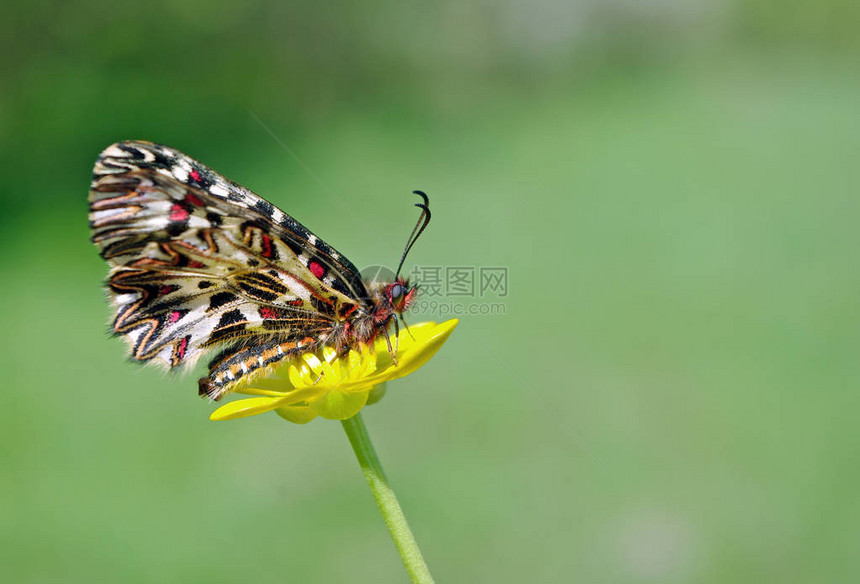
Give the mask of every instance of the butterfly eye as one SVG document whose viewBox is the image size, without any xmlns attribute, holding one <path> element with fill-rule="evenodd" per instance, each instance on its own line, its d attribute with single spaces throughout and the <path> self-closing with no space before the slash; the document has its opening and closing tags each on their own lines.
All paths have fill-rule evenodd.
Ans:
<svg viewBox="0 0 860 584">
<path fill-rule="evenodd" d="M 396 284 L 392 287 L 390 292 L 392 299 L 397 299 L 401 297 L 404 293 L 404 288 L 401 284 Z"/>
</svg>

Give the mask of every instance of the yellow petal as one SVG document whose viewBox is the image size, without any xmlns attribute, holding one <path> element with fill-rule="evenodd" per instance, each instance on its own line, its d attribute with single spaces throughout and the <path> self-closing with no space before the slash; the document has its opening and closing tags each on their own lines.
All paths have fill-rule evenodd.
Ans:
<svg viewBox="0 0 860 584">
<path fill-rule="evenodd" d="M 254 415 L 272 410 L 277 406 L 282 398 L 270 397 L 257 397 L 238 400 L 226 403 L 214 411 L 210 416 L 210 420 L 216 421 L 231 420 Z"/>
<path fill-rule="evenodd" d="M 287 406 L 274 409 L 277 414 L 288 421 L 299 424 L 305 424 L 311 421 L 318 416 L 318 414 L 315 408 L 310 406 Z"/>
<path fill-rule="evenodd" d="M 366 389 L 359 391 L 343 391 L 333 390 L 328 393 L 319 401 L 318 408 L 319 415 L 324 418 L 334 420 L 341 420 L 351 418 L 363 408 L 367 401 L 370 389 Z"/>
<path fill-rule="evenodd" d="M 383 382 L 370 389 L 366 405 L 371 405 L 376 403 L 384 397 L 386 390 L 386 382 Z"/>
<path fill-rule="evenodd" d="M 263 387 L 244 387 L 236 391 L 243 394 L 274 397 L 283 397 L 287 394 L 283 391 L 283 381 L 280 385 L 280 390 L 266 389 Z M 271 380 L 261 379 L 263 380 L 258 380 L 257 385 L 264 386 L 263 382 Z"/>
<path fill-rule="evenodd" d="M 282 397 L 261 397 L 242 399 L 226 403 L 210 414 L 210 420 L 217 421 L 230 420 L 258 414 L 270 411 L 276 408 L 293 404 L 320 396 L 320 391 L 316 388 L 306 388 L 291 392 Z"/>
<path fill-rule="evenodd" d="M 301 356 L 313 372 L 318 375 L 322 372 L 322 362 L 312 353 L 306 353 Z"/>
<path fill-rule="evenodd" d="M 438 325 L 432 329 L 427 331 L 426 335 L 422 340 L 420 350 L 406 352 L 397 364 L 397 372 L 390 377 L 390 379 L 396 379 L 412 373 L 429 361 L 447 340 L 460 321 L 457 319 L 452 319 Z"/>
<path fill-rule="evenodd" d="M 297 367 L 290 365 L 288 368 L 288 377 L 290 384 L 294 387 L 299 387 L 303 385 L 303 377 Z"/>
<path fill-rule="evenodd" d="M 402 352 L 398 356 L 398 365 L 392 364 L 368 381 L 373 381 L 377 379 L 391 380 L 406 376 L 419 368 L 432 358 L 450 336 L 458 324 L 458 319 L 452 319 L 443 323 L 429 327 L 422 327 L 418 332 L 413 331 L 416 340 L 411 343 L 419 346 L 415 350 Z"/>
</svg>

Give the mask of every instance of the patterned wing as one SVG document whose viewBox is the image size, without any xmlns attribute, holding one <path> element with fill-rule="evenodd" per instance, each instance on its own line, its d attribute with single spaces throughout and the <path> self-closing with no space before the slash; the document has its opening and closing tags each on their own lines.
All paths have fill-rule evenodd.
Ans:
<svg viewBox="0 0 860 584">
<path fill-rule="evenodd" d="M 283 211 L 176 150 L 145 142 L 122 142 L 106 148 L 95 165 L 90 197 L 90 222 L 92 238 L 112 268 L 107 287 L 116 310 L 113 331 L 129 340 L 133 358 L 143 361 L 153 360 L 174 367 L 197 360 L 208 348 L 221 347 L 222 351 L 210 365 L 210 376 L 201 380 L 201 391 L 217 399 L 238 379 L 293 352 L 326 342 L 338 332 L 352 311 L 368 308 L 368 295 L 354 265 Z"/>
</svg>

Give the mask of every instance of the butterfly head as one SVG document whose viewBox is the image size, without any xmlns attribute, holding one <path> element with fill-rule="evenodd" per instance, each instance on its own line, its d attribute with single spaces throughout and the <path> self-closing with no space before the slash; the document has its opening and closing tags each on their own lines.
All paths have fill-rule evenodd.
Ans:
<svg viewBox="0 0 860 584">
<path fill-rule="evenodd" d="M 403 278 L 397 277 L 395 281 L 385 285 L 384 296 L 394 314 L 401 314 L 407 310 L 414 300 L 418 286 L 416 285 L 410 286 L 408 280 Z"/>
</svg>

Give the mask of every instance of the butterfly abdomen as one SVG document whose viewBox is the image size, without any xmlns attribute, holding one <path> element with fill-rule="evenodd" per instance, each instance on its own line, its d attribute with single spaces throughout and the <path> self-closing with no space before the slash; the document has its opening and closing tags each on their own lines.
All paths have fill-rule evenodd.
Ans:
<svg viewBox="0 0 860 584">
<path fill-rule="evenodd" d="M 241 379 L 247 381 L 264 372 L 267 367 L 304 352 L 309 351 L 320 345 L 320 339 L 306 337 L 296 340 L 284 340 L 282 335 L 263 342 L 242 348 L 230 347 L 214 358 L 209 364 L 210 376 L 199 379 L 199 394 L 217 401 Z"/>
</svg>

